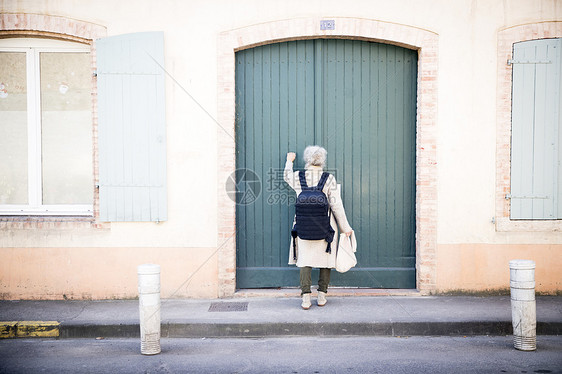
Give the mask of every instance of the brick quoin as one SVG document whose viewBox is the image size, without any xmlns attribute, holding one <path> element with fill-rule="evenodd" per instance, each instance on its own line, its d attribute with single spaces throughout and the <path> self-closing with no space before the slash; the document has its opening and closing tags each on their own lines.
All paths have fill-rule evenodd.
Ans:
<svg viewBox="0 0 562 374">
<path fill-rule="evenodd" d="M 524 220 L 510 221 L 510 201 L 504 197 L 511 192 L 511 120 L 512 66 L 508 65 L 507 61 L 512 58 L 513 48 L 514 43 L 537 39 L 562 37 L 562 22 L 541 22 L 509 27 L 499 31 L 497 52 L 498 60 L 496 115 L 496 135 L 497 139 L 496 156 L 496 195 L 495 199 L 496 205 L 495 211 L 496 231 L 562 231 L 562 221 L 538 221 Z"/>
<path fill-rule="evenodd" d="M 437 155 L 436 128 L 438 60 L 438 34 L 413 27 L 374 20 L 351 18 L 330 18 L 335 20 L 336 30 L 320 30 L 320 18 L 297 19 L 269 22 L 223 32 L 218 37 L 218 103 L 218 121 L 228 131 L 227 135 L 222 129 L 218 130 L 218 219 L 219 297 L 228 297 L 234 295 L 236 284 L 235 276 L 236 262 L 235 237 L 229 235 L 235 235 L 235 205 L 225 193 L 224 184 L 227 178 L 235 169 L 234 121 L 235 115 L 235 96 L 234 69 L 236 51 L 270 43 L 309 38 L 337 38 L 358 39 L 397 45 L 403 47 L 418 50 L 417 124 L 416 175 L 417 179 L 416 200 L 416 256 L 417 286 L 418 290 L 428 293 L 436 289 L 436 266 L 435 259 L 437 240 Z"/>
<path fill-rule="evenodd" d="M 0 37 L 4 38 L 15 37 L 42 37 L 77 42 L 90 45 L 91 65 L 92 73 L 96 71 L 96 53 L 94 40 L 107 35 L 105 27 L 95 24 L 62 17 L 34 14 L 10 13 L 2 13 L 0 17 Z M 75 217 L 10 217 L 0 218 L 0 228 L 15 229 L 28 229 L 39 228 L 43 229 L 60 228 L 110 228 L 109 223 L 98 222 L 99 214 L 99 191 L 95 186 L 99 183 L 98 160 L 97 115 L 97 88 L 95 75 L 92 74 L 92 107 L 93 163 L 94 183 L 92 187 L 94 192 L 94 217 L 79 218 Z"/>
</svg>

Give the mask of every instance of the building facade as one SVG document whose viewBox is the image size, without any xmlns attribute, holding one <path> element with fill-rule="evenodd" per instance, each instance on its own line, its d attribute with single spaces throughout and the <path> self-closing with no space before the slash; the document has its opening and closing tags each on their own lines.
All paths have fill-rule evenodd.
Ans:
<svg viewBox="0 0 562 374">
<path fill-rule="evenodd" d="M 410 288 L 425 293 L 498 291 L 509 288 L 509 260 L 521 258 L 536 260 L 537 292 L 559 294 L 562 263 L 562 158 L 561 93 L 562 8 L 557 0 L 525 1 L 441 1 L 267 2 L 251 1 L 121 2 L 26 1 L 1 3 L 0 23 L 0 291 L 3 299 L 94 299 L 136 297 L 136 266 L 148 262 L 162 265 L 162 297 L 230 297 L 239 289 L 294 287 L 299 278 L 287 264 L 293 196 L 281 181 L 286 151 L 296 151 L 299 158 L 305 145 L 316 143 L 328 148 L 328 169 L 338 180 L 349 220 L 358 235 L 358 265 L 352 272 L 334 276 L 333 285 L 355 288 Z"/>
</svg>

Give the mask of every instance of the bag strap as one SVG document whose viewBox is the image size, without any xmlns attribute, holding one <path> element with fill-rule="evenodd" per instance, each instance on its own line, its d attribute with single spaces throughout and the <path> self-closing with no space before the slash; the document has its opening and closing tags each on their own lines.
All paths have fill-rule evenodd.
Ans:
<svg viewBox="0 0 562 374">
<path fill-rule="evenodd" d="M 303 189 L 308 188 L 307 181 L 306 183 L 305 171 L 300 171 L 299 174 L 299 180 L 301 185 L 301 189 Z"/>
<path fill-rule="evenodd" d="M 316 187 L 318 190 L 322 191 L 327 180 L 330 175 L 329 173 L 325 172 L 323 172 L 318 183 Z"/>
<path fill-rule="evenodd" d="M 325 252 L 329 254 L 331 254 L 331 244 L 333 241 L 333 239 L 329 241 L 327 239 L 327 247 Z M 328 222 L 331 228 L 331 222 L 332 210 L 333 209 L 329 208 L 329 218 Z"/>
<path fill-rule="evenodd" d="M 293 258 L 296 262 L 297 258 L 297 234 L 296 230 L 293 229 L 291 233 L 293 240 Z"/>
</svg>

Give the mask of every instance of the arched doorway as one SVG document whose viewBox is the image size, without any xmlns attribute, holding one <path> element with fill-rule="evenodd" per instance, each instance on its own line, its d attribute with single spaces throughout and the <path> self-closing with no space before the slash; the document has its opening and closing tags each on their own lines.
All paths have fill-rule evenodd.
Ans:
<svg viewBox="0 0 562 374">
<path fill-rule="evenodd" d="M 298 285 L 297 268 L 287 266 L 290 228 L 294 212 L 291 201 L 295 196 L 282 181 L 285 152 L 294 151 L 299 155 L 307 144 L 321 144 L 328 149 L 328 168 L 342 185 L 342 194 L 349 221 L 359 236 L 358 266 L 346 275 L 334 274 L 332 284 L 337 286 L 383 288 L 414 288 L 416 284 L 415 268 L 416 124 L 417 51 L 386 44 L 354 40 L 332 39 L 310 39 L 271 44 L 236 52 L 236 169 L 255 172 L 262 184 L 260 196 L 236 205 L 236 279 L 238 288 L 280 287 Z M 237 176 L 238 182 L 248 176 L 240 171 Z M 303 168 L 302 156 L 296 164 L 296 168 Z M 239 187 L 252 188 L 247 184 L 239 183 Z"/>
</svg>

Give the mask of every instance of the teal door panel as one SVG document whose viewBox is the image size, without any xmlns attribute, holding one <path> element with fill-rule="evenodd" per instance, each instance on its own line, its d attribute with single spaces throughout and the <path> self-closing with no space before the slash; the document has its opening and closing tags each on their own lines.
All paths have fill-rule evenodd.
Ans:
<svg viewBox="0 0 562 374">
<path fill-rule="evenodd" d="M 342 274 L 332 270 L 330 285 L 345 287 L 393 288 L 412 288 L 415 283 L 415 268 L 369 268 L 357 267 L 347 273 Z M 281 268 L 277 267 L 258 267 L 252 268 L 246 267 L 237 269 L 237 283 L 239 288 L 266 288 L 289 287 L 295 287 L 299 286 L 299 268 L 293 266 Z M 318 279 L 319 274 L 317 269 L 313 269 L 312 275 L 313 283 Z"/>
<path fill-rule="evenodd" d="M 293 218 L 295 194 L 283 181 L 283 169 L 287 151 L 297 151 L 296 169 L 303 169 L 302 152 L 307 145 L 320 144 L 328 150 L 327 168 L 342 185 L 342 195 L 348 218 L 356 233 L 359 245 L 357 267 L 345 274 L 333 272 L 331 284 L 337 286 L 387 288 L 415 288 L 415 139 L 417 52 L 390 45 L 360 41 L 320 39 L 278 43 L 236 52 L 236 149 L 237 181 L 242 195 L 256 197 L 237 204 L 236 213 L 237 237 L 237 288 L 298 286 L 298 268 L 287 265 L 291 226 Z M 246 194 L 255 190 L 249 183 L 240 183 L 248 179 L 248 170 L 256 174 L 261 182 L 260 195 Z"/>
</svg>

